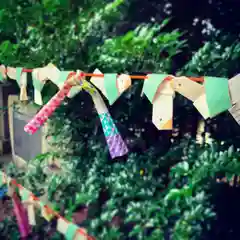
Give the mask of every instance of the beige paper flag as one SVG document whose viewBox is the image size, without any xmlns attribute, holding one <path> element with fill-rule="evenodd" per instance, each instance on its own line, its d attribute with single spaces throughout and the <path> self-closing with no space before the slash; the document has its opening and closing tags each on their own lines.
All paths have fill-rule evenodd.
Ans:
<svg viewBox="0 0 240 240">
<path fill-rule="evenodd" d="M 57 222 L 57 229 L 60 233 L 65 234 L 66 234 L 68 228 L 68 224 L 64 219 L 60 218 L 59 218 Z"/>
<path fill-rule="evenodd" d="M 204 86 L 198 83 L 193 81 L 186 77 L 174 77 L 172 81 L 173 81 L 173 86 L 175 91 L 176 91 L 185 97 L 194 102 L 198 97 L 204 93 Z"/>
<path fill-rule="evenodd" d="M 59 87 L 62 87 L 60 86 L 59 86 L 57 82 L 60 76 L 61 71 L 54 65 L 54 64 L 50 63 L 46 66 L 38 69 L 38 78 L 41 82 L 45 82 L 46 80 L 50 80 L 54 83 Z"/>
<path fill-rule="evenodd" d="M 173 95 L 169 95 L 159 94 L 155 100 L 154 99 L 153 106 L 152 121 L 155 126 L 160 130 L 171 130 L 173 127 Z"/>
<path fill-rule="evenodd" d="M 16 68 L 11 67 L 7 67 L 7 76 L 12 79 L 16 80 Z"/>
<path fill-rule="evenodd" d="M 28 100 L 27 91 L 27 74 L 26 72 L 22 72 L 20 80 L 20 101 L 26 101 Z"/>
<path fill-rule="evenodd" d="M 238 102 L 232 106 L 229 110 L 230 113 L 239 125 L 240 125 L 240 101 Z"/>
<path fill-rule="evenodd" d="M 228 81 L 230 95 L 232 104 L 234 104 L 238 102 L 239 100 L 240 102 L 240 95 L 239 91 L 240 87 L 240 74 L 239 74 L 235 76 Z"/>
<path fill-rule="evenodd" d="M 206 98 L 206 94 L 203 94 L 195 100 L 193 104 L 195 107 L 203 117 L 205 119 L 209 118 L 210 116 L 209 110 Z"/>
</svg>

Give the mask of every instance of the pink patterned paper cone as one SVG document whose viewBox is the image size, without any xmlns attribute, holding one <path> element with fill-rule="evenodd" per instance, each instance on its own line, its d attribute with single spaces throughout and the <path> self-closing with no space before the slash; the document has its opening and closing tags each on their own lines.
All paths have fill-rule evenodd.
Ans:
<svg viewBox="0 0 240 240">
<path fill-rule="evenodd" d="M 15 213 L 18 225 L 21 237 L 24 238 L 26 238 L 30 233 L 30 227 L 28 221 L 28 217 L 27 212 L 21 202 L 16 193 L 14 193 L 12 198 L 13 200 L 14 211 Z"/>
<path fill-rule="evenodd" d="M 24 131 L 32 135 L 33 134 L 42 126 L 53 113 L 56 109 L 63 101 L 70 91 L 72 86 L 66 83 L 61 90 L 60 89 L 51 100 L 46 104 L 24 128 Z"/>
</svg>

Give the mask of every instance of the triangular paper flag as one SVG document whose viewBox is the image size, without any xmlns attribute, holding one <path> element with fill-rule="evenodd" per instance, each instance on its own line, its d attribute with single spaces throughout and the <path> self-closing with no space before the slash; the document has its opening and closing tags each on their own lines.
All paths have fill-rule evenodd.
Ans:
<svg viewBox="0 0 240 240">
<path fill-rule="evenodd" d="M 129 75 L 125 74 L 121 74 L 117 79 L 117 86 L 119 94 L 119 96 L 132 85 L 131 77 Z"/>
<path fill-rule="evenodd" d="M 77 234 L 78 226 L 74 224 L 70 223 L 68 226 L 67 230 L 65 234 L 66 239 L 69 240 L 73 240 L 76 234 Z"/>
<path fill-rule="evenodd" d="M 38 77 L 39 74 L 38 74 L 40 70 L 38 69 L 34 69 L 32 72 L 32 80 L 34 88 L 34 102 L 39 105 L 43 105 L 43 102 L 41 92 L 44 86 L 44 82 L 39 80 Z"/>
<path fill-rule="evenodd" d="M 190 100 L 194 102 L 198 97 L 204 93 L 204 86 L 198 83 L 193 81 L 186 77 L 175 77 L 172 79 L 173 83 L 174 90 Z"/>
<path fill-rule="evenodd" d="M 239 74 L 235 76 L 228 81 L 229 88 L 231 100 L 233 105 L 234 104 L 238 102 L 239 100 L 240 102 L 240 95 L 239 91 L 240 87 L 240 74 Z"/>
<path fill-rule="evenodd" d="M 152 120 L 153 124 L 159 129 L 157 130 L 171 130 L 173 127 L 173 97 L 174 96 L 170 95 L 159 94 L 159 96 L 157 96 L 153 103 L 153 107 Z"/>
<path fill-rule="evenodd" d="M 92 78 L 91 76 L 90 82 L 94 84 L 103 94 L 106 98 L 107 97 L 106 90 L 104 86 L 104 81 L 103 77 L 97 77 L 93 76 Z M 93 73 L 94 74 L 102 74 L 102 72 L 100 70 L 96 69 L 95 69 Z"/>
<path fill-rule="evenodd" d="M 17 67 L 16 70 L 16 80 L 20 88 L 21 84 L 21 80 L 22 72 L 23 68 L 19 67 Z"/>
<path fill-rule="evenodd" d="M 195 100 L 193 104 L 195 107 L 203 117 L 205 119 L 209 118 L 210 116 L 210 115 L 206 99 L 206 94 L 201 95 L 198 99 Z"/>
<path fill-rule="evenodd" d="M 208 106 L 210 117 L 213 117 L 227 110 L 232 106 L 229 92 L 228 81 L 226 78 L 209 77 L 205 77 L 204 80 L 204 85 L 206 93 L 206 98 Z"/>
<path fill-rule="evenodd" d="M 152 104 L 153 101 L 155 96 L 160 85 L 168 75 L 162 74 L 149 74 L 148 76 L 147 74 L 147 79 L 144 80 L 143 91 L 143 92 L 147 97 Z"/>
<path fill-rule="evenodd" d="M 111 106 L 115 101 L 116 101 L 119 95 L 118 89 L 117 86 L 117 74 L 113 73 L 105 73 L 104 76 L 104 85 L 106 92 L 106 96 Z"/>
<path fill-rule="evenodd" d="M 230 113 L 239 125 L 240 125 L 240 101 L 238 102 L 232 106 L 229 110 Z"/>
</svg>

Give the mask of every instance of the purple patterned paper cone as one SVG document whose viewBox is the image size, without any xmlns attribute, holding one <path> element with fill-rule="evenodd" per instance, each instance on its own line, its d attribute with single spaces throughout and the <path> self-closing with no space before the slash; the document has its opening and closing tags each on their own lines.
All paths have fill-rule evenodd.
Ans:
<svg viewBox="0 0 240 240">
<path fill-rule="evenodd" d="M 119 157 L 126 155 L 128 153 L 128 149 L 120 134 L 116 134 L 118 135 L 114 135 L 107 137 L 106 138 L 109 149 L 110 154 L 112 158 Z"/>
<path fill-rule="evenodd" d="M 128 149 L 126 145 L 118 131 L 114 122 L 108 111 L 107 113 L 103 113 L 99 115 L 103 129 L 103 131 L 105 135 L 109 149 L 110 154 L 112 158 L 119 157 L 120 157 L 128 153 Z"/>
</svg>

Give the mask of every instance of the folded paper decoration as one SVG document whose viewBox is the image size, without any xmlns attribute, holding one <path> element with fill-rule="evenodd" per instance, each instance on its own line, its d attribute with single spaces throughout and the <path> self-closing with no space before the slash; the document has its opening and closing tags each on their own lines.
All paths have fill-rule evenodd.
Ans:
<svg viewBox="0 0 240 240">
<path fill-rule="evenodd" d="M 144 81 L 143 92 L 147 97 L 152 104 L 153 104 L 152 121 L 155 126 L 160 130 L 171 130 L 173 126 L 173 106 L 174 90 L 173 90 L 171 81 L 166 80 L 167 76 L 169 75 L 161 74 L 150 74 L 148 75 L 147 76 L 147 80 Z"/>
<path fill-rule="evenodd" d="M 240 86 L 240 74 L 239 74 L 235 76 L 228 81 L 230 95 L 232 104 L 234 104 L 240 101 L 240 92 L 239 94 Z"/>
<path fill-rule="evenodd" d="M 229 91 L 228 84 L 228 80 L 225 78 L 209 77 L 205 77 L 204 85 L 206 93 L 206 98 L 209 111 L 210 117 L 215 117 L 216 115 L 228 110 L 232 106 Z"/>
<path fill-rule="evenodd" d="M 8 184 L 9 196 L 12 197 L 12 198 L 14 206 L 14 211 L 16 215 L 18 223 L 20 222 L 19 228 L 21 232 L 21 236 L 25 236 L 29 234 L 31 229 L 29 225 L 27 220 L 29 219 L 29 223 L 31 223 L 31 219 L 28 212 L 28 217 L 27 217 L 25 208 L 18 197 L 16 193 L 16 187 L 19 191 L 22 199 L 23 200 L 27 199 L 29 195 L 31 197 L 24 204 L 37 207 L 40 205 L 41 208 L 45 208 L 47 210 L 48 214 L 50 213 L 58 218 L 57 226 L 57 230 L 60 232 L 65 235 L 69 224 L 69 222 L 58 214 L 52 210 L 35 196 L 26 189 L 23 186 L 19 184 L 14 180 L 7 176 L 4 172 L 0 171 L 0 179 L 2 179 L 2 184 Z M 74 239 L 79 240 L 94 240 L 94 238 L 90 236 L 88 236 L 86 229 L 82 228 L 78 228 L 77 230 L 77 234 L 75 235 Z M 34 218 L 35 220 L 35 216 L 34 214 Z M 35 224 L 30 224 L 33 225 Z"/>
<path fill-rule="evenodd" d="M 159 94 L 159 96 L 154 100 L 153 105 L 152 121 L 155 126 L 156 126 L 158 130 L 172 130 L 173 126 L 173 95 L 169 95 Z"/>
<path fill-rule="evenodd" d="M 28 237 L 28 236 L 30 233 L 30 226 L 29 226 L 27 213 L 22 204 L 16 193 L 17 192 L 14 192 L 12 198 L 13 202 L 14 210 L 16 217 L 21 237 L 24 238 Z"/>
<path fill-rule="evenodd" d="M 32 72 L 32 80 L 34 88 L 34 102 L 39 105 L 43 105 L 43 102 L 41 92 L 44 86 L 44 84 L 45 82 L 40 80 L 39 75 L 39 73 L 40 69 L 34 69 Z"/>
<path fill-rule="evenodd" d="M 187 98 L 193 102 L 204 93 L 204 86 L 198 83 L 193 81 L 186 77 L 174 77 L 172 80 L 173 83 L 173 87 L 175 91 Z"/>
<path fill-rule="evenodd" d="M 164 74 L 150 74 L 146 76 L 148 77 L 147 78 L 144 82 L 143 88 L 143 92 L 147 97 L 152 104 L 153 101 L 155 96 L 160 85 L 168 75 Z"/>
<path fill-rule="evenodd" d="M 107 108 L 101 96 L 96 89 L 88 91 L 94 87 L 89 83 L 85 81 L 83 82 L 84 90 L 85 90 L 90 94 L 94 103 L 94 105 L 98 113 L 102 126 L 103 130 L 108 146 L 111 157 L 112 158 L 120 157 L 125 155 L 128 153 L 128 149 L 126 145 L 118 131 L 116 126 L 110 114 L 109 113 Z"/>
<path fill-rule="evenodd" d="M 121 94 L 131 86 L 131 78 L 126 74 L 121 74 L 119 77 L 117 74 L 113 73 L 108 73 L 104 74 L 104 77 L 92 77 L 90 80 L 103 94 L 108 100 L 111 106 L 121 95 Z M 95 69 L 93 73 L 96 74 L 103 74 L 97 69 Z"/>
<path fill-rule="evenodd" d="M 204 84 L 205 92 L 195 100 L 193 104 L 204 118 L 205 119 L 214 117 L 219 114 L 227 110 L 232 107 L 229 91 L 228 84 L 228 80 L 224 78 L 209 77 L 205 77 L 205 78 Z"/>
</svg>

